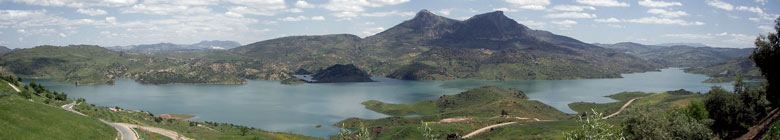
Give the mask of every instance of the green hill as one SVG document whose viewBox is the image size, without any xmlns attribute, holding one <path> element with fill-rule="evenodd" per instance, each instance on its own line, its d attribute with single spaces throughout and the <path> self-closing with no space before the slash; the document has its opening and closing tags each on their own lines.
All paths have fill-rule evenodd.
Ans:
<svg viewBox="0 0 780 140">
<path fill-rule="evenodd" d="M 15 140 L 30 139 L 113 139 L 118 136 L 116 130 L 94 118 L 82 116 L 69 112 L 55 106 L 45 104 L 38 102 L 29 101 L 16 94 L 10 95 L 0 95 L 0 127 L 0 139 L 11 139 Z M 10 88 L 6 82 L 0 82 L 0 90 L 6 91 Z"/>
<path fill-rule="evenodd" d="M 415 115 L 419 117 L 391 117 L 372 120 L 356 118 L 347 119 L 333 125 L 341 127 L 342 126 L 351 129 L 356 129 L 367 128 L 374 137 L 378 139 L 423 139 L 419 128 L 422 122 L 426 123 L 434 130 L 433 134 L 441 139 L 449 134 L 460 134 L 461 136 L 485 126 L 505 122 L 519 122 L 524 123 L 533 122 L 537 119 L 542 120 L 568 120 L 568 116 L 554 108 L 538 101 L 528 100 L 523 92 L 515 89 L 507 89 L 489 86 L 469 90 L 455 95 L 443 96 L 436 100 L 430 100 L 417 102 L 409 104 L 389 104 L 378 101 L 368 101 L 363 103 L 368 109 L 394 116 L 400 116 Z M 449 118 L 467 118 L 467 120 L 449 123 L 442 123 L 439 121 Z"/>
</svg>

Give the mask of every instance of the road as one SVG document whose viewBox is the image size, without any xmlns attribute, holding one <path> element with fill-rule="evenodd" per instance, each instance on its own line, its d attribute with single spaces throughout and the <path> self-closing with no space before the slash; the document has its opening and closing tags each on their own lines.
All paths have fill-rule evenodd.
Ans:
<svg viewBox="0 0 780 140">
<path fill-rule="evenodd" d="M 637 100 L 642 97 L 638 97 L 640 98 L 634 98 L 630 100 L 625 104 L 616 112 L 610 115 L 604 117 L 601 119 L 608 119 L 617 115 L 624 111 L 628 106 L 636 100 Z"/>
<path fill-rule="evenodd" d="M 136 134 L 131 128 L 117 123 L 113 123 L 105 121 L 101 119 L 98 119 L 102 122 L 106 124 L 115 128 L 119 133 L 120 134 L 121 140 L 138 140 L 138 138 Z M 73 108 L 76 104 L 75 100 L 74 102 L 67 104 L 62 106 L 62 108 L 68 111 L 75 113 L 79 115 L 86 116 L 88 116 L 80 112 L 74 110 Z"/>
<path fill-rule="evenodd" d="M 155 127 L 143 126 L 136 125 L 132 124 L 122 123 L 115 123 L 115 124 L 130 128 L 137 128 L 145 130 L 151 132 L 160 134 L 168 137 L 175 140 L 190 140 L 192 139 L 182 136 L 181 136 L 176 132 L 160 128 Z"/>
<path fill-rule="evenodd" d="M 16 92 L 21 92 L 17 87 L 10 83 L 8 83 L 9 86 L 13 88 Z"/>
<path fill-rule="evenodd" d="M 488 126 L 477 130 L 470 133 L 462 137 L 464 139 L 470 138 L 486 131 L 490 130 L 492 128 L 504 126 L 516 123 L 517 122 L 508 122 L 504 123 L 498 124 Z"/>
</svg>

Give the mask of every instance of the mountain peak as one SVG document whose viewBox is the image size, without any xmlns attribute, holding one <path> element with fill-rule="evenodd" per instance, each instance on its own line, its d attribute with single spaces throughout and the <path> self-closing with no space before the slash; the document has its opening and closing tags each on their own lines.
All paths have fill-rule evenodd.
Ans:
<svg viewBox="0 0 780 140">
<path fill-rule="evenodd" d="M 439 16 L 425 9 L 424 9 L 420 11 L 416 14 L 416 16 L 411 20 L 417 20 L 434 19 L 439 17 Z"/>
</svg>

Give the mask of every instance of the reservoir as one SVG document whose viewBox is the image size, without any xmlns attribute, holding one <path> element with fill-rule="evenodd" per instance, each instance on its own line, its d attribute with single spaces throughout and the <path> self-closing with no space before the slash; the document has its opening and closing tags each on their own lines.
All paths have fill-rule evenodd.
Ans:
<svg viewBox="0 0 780 140">
<path fill-rule="evenodd" d="M 626 91 L 659 92 L 681 89 L 705 93 L 713 86 L 720 86 L 728 90 L 732 89 L 731 83 L 701 83 L 709 77 L 702 75 L 686 73 L 680 68 L 669 68 L 654 72 L 623 74 L 623 78 L 607 79 L 561 80 L 523 80 L 501 81 L 481 80 L 409 81 L 378 77 L 371 78 L 379 82 L 353 83 L 322 83 L 294 85 L 281 85 L 280 81 L 260 80 L 250 80 L 244 85 L 214 85 L 192 84 L 154 85 L 142 85 L 130 79 L 117 80 L 114 85 L 75 86 L 71 83 L 52 82 L 45 80 L 25 80 L 25 82 L 35 81 L 54 91 L 67 93 L 70 98 L 84 98 L 91 104 L 110 107 L 118 106 L 125 109 L 149 111 L 155 114 L 190 114 L 198 116 L 190 120 L 231 123 L 253 127 L 276 132 L 290 132 L 319 137 L 338 134 L 339 129 L 331 124 L 352 117 L 375 119 L 389 116 L 365 109 L 361 102 L 375 100 L 392 103 L 409 103 L 419 101 L 436 99 L 442 95 L 451 95 L 473 88 L 490 85 L 523 90 L 531 100 L 538 100 L 567 113 L 574 113 L 566 104 L 580 101 L 602 103 L 615 101 L 604 96 Z M 314 127 L 321 124 L 320 128 Z"/>
</svg>

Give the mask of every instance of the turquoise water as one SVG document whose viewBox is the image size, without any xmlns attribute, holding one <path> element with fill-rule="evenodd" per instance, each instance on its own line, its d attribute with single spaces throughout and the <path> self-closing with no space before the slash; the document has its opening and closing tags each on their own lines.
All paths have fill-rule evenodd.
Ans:
<svg viewBox="0 0 780 140">
<path fill-rule="evenodd" d="M 116 81 L 114 85 L 75 86 L 70 83 L 61 83 L 42 80 L 26 80 L 40 83 L 53 90 L 66 93 L 72 98 L 84 98 L 90 103 L 102 106 L 119 106 L 126 109 L 150 111 L 155 114 L 172 113 L 197 115 L 194 121 L 211 121 L 231 123 L 280 132 L 292 132 L 311 136 L 320 137 L 337 134 L 339 129 L 330 125 L 347 118 L 354 117 L 374 119 L 388 116 L 365 109 L 360 103 L 369 100 L 377 100 L 393 103 L 407 103 L 424 100 L 433 99 L 445 94 L 450 95 L 481 86 L 490 85 L 519 89 L 527 93 L 530 99 L 540 101 L 555 107 L 564 112 L 573 113 L 566 104 L 581 101 L 602 103 L 615 101 L 604 96 L 626 91 L 660 92 L 681 89 L 697 92 L 706 92 L 713 86 L 721 86 L 727 89 L 731 89 L 730 83 L 701 83 L 709 77 L 702 75 L 685 73 L 676 67 L 655 72 L 624 74 L 624 78 L 610 79 L 566 80 L 528 80 L 506 81 L 471 80 L 429 81 L 409 81 L 375 77 L 376 82 L 360 83 L 329 83 L 305 84 L 292 86 L 279 84 L 281 81 L 251 80 L 245 85 L 208 85 L 192 84 L 170 85 L 143 85 L 128 79 Z M 322 128 L 315 128 L 319 124 Z"/>
</svg>

